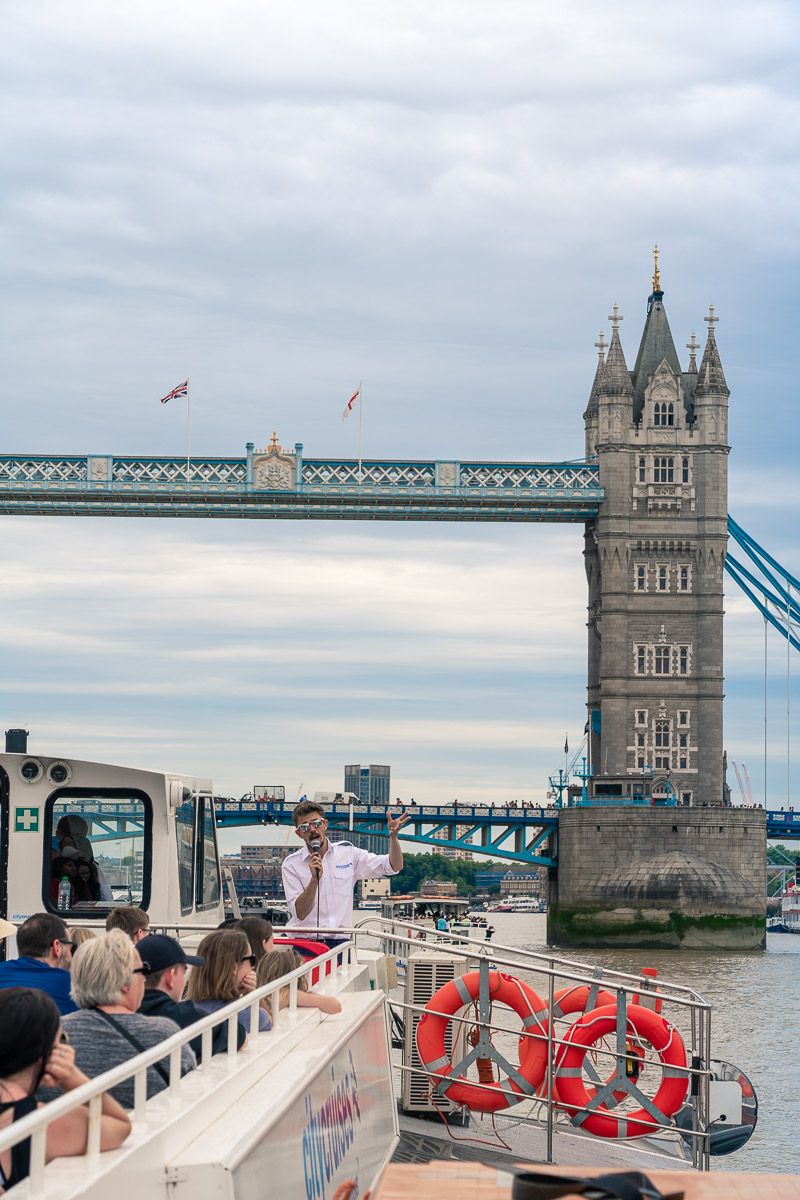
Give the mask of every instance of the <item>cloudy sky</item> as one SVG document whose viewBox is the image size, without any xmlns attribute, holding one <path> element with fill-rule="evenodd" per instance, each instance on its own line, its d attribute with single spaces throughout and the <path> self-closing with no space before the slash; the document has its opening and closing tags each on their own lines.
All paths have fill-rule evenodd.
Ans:
<svg viewBox="0 0 800 1200">
<path fill-rule="evenodd" d="M 635 359 L 658 239 L 667 311 L 680 348 L 713 302 L 731 396 L 730 512 L 797 575 L 800 571 L 796 510 L 796 296 L 798 272 L 798 10 L 792 3 L 527 2 L 306 0 L 284 5 L 227 0 L 112 5 L 100 0 L 5 0 L 0 16 L 3 451 L 180 455 L 185 449 L 185 406 L 158 398 L 190 374 L 195 453 L 239 456 L 247 442 L 302 442 L 309 457 L 355 455 L 357 423 L 340 421 L 344 401 L 364 377 L 364 456 L 551 461 L 583 455 L 582 414 L 596 363 L 593 344 L 617 301 L 629 365 Z M 422 799 L 542 797 L 568 735 L 577 747 L 585 718 L 585 600 L 581 528 L 9 518 L 2 519 L 2 715 L 5 726 L 28 723 L 36 749 L 211 775 L 220 791 L 239 794 L 257 783 L 284 783 L 288 793 L 341 787 L 345 761 L 391 763 L 394 794 Z M 763 623 L 731 585 L 726 630 L 726 747 L 763 790 Z M 769 788 L 781 803 L 786 793 L 786 654 L 777 636 L 769 641 Z"/>
</svg>

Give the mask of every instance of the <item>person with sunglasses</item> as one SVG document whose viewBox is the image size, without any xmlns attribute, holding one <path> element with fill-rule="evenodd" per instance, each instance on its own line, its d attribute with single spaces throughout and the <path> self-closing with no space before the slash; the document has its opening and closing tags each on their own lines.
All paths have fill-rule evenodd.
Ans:
<svg viewBox="0 0 800 1200">
<path fill-rule="evenodd" d="M 216 1012 L 228 1004 L 252 992 L 256 988 L 255 958 L 246 935 L 237 929 L 211 931 L 201 942 L 198 948 L 198 956 L 204 960 L 202 964 L 194 967 L 189 977 L 186 993 L 188 999 L 195 1002 L 206 1013 Z M 250 1010 L 246 1009 L 238 1013 L 238 1020 L 247 1033 L 250 1029 Z M 264 1009 L 259 1010 L 259 1030 L 271 1029 L 270 1017 Z"/>
<path fill-rule="evenodd" d="M 296 834 L 304 843 L 303 848 L 288 856 L 282 864 L 282 877 L 284 893 L 292 915 L 286 927 L 325 930 L 348 929 L 352 926 L 353 892 L 357 880 L 397 874 L 403 868 L 403 855 L 398 838 L 399 832 L 408 819 L 402 810 L 396 817 L 387 808 L 388 853 L 381 855 L 371 853 L 344 840 L 331 843 L 327 837 L 328 824 L 324 810 L 317 802 L 304 800 L 295 807 L 292 815 Z M 344 935 L 316 938 L 332 947 L 345 939 Z"/>
<path fill-rule="evenodd" d="M 142 1015 L 139 1011 L 151 965 L 143 960 L 128 936 L 120 930 L 111 930 L 103 937 L 87 941 L 77 949 L 72 964 L 72 994 L 79 1010 L 63 1018 L 62 1026 L 75 1050 L 75 1065 L 92 1079 L 178 1033 L 179 1026 L 168 1017 Z M 147 1095 L 148 1099 L 169 1085 L 169 1059 L 165 1058 L 147 1069 Z M 126 1109 L 134 1106 L 134 1079 L 130 1078 L 110 1090 L 110 1094 Z M 181 1050 L 181 1075 L 196 1067 L 195 1055 L 186 1044 Z M 42 1099 L 54 1098 L 43 1094 Z"/>
<path fill-rule="evenodd" d="M 36 913 L 26 919 L 17 931 L 17 958 L 0 963 L 0 988 L 19 987 L 33 988 L 47 993 L 53 999 L 62 1015 L 76 1012 L 76 1005 L 70 996 L 70 967 L 73 947 L 64 920 L 52 913 Z"/>
</svg>

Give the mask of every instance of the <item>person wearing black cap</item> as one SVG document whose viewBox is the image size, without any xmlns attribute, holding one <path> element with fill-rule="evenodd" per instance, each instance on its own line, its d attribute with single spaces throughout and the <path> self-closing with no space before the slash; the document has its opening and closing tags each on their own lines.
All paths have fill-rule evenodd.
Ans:
<svg viewBox="0 0 800 1200">
<path fill-rule="evenodd" d="M 186 982 L 187 965 L 203 965 L 205 960 L 200 956 L 187 955 L 177 941 L 165 935 L 148 935 L 137 944 L 141 958 L 150 968 L 146 978 L 146 988 L 139 1012 L 146 1016 L 168 1017 L 181 1027 L 185 1028 L 207 1017 L 208 1013 L 192 1000 L 181 1000 Z M 212 1054 L 227 1052 L 228 1042 L 227 1022 L 214 1028 L 212 1035 Z M 237 1050 L 246 1045 L 247 1035 L 241 1023 L 237 1021 Z M 202 1039 L 200 1035 L 189 1043 L 200 1063 L 202 1055 Z"/>
</svg>

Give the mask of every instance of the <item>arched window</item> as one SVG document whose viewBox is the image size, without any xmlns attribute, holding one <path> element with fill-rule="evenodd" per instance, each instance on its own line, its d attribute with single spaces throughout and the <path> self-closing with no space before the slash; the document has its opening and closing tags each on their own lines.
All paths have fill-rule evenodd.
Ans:
<svg viewBox="0 0 800 1200">
<path fill-rule="evenodd" d="M 685 456 L 682 460 L 682 483 L 687 484 L 689 483 L 689 458 Z"/>
<path fill-rule="evenodd" d="M 674 461 L 672 458 L 656 457 L 654 461 L 654 482 L 659 483 L 672 483 L 674 476 Z"/>
<path fill-rule="evenodd" d="M 669 426 L 674 426 L 674 404 L 671 402 L 663 407 L 666 409 L 666 419 L 663 423 Z"/>
</svg>

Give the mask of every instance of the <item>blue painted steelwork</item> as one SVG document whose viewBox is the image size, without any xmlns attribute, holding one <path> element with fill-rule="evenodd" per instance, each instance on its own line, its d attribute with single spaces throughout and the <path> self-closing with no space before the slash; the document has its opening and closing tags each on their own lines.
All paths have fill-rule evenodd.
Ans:
<svg viewBox="0 0 800 1200">
<path fill-rule="evenodd" d="M 438 461 L 363 461 L 360 476 L 358 460 L 303 459 L 301 442 L 288 452 L 274 440 L 267 449 L 257 450 L 248 442 L 246 458 L 202 458 L 187 463 L 185 459 L 98 455 L 0 455 L 0 514 L 196 517 L 491 521 L 557 521 L 580 522 L 594 518 L 603 499 L 596 463 L 509 463 Z"/>
<path fill-rule="evenodd" d="M 401 834 L 403 839 L 423 846 L 467 850 L 501 859 L 555 867 L 556 851 L 550 854 L 541 852 L 551 835 L 557 840 L 558 812 L 552 809 L 491 807 L 487 806 L 449 805 L 445 806 L 416 806 L 403 810 L 412 818 Z M 256 824 L 292 825 L 291 814 L 295 804 L 276 801 L 246 801 L 215 797 L 218 826 Z M 352 809 L 353 832 L 366 835 L 386 837 L 386 805 L 353 804 Z M 350 833 L 351 807 L 346 804 L 333 804 L 325 808 L 331 833 Z M 441 830 L 451 835 L 445 839 L 432 836 Z M 508 839 L 513 839 L 513 848 L 507 848 Z M 471 840 L 474 836 L 479 838 L 478 843 Z"/>
<path fill-rule="evenodd" d="M 786 840 L 800 840 L 800 812 L 791 812 L 768 810 L 766 814 L 766 829 L 768 838 L 780 838 Z"/>
<path fill-rule="evenodd" d="M 765 619 L 786 638 L 795 649 L 800 649 L 800 641 L 792 632 L 792 623 L 800 623 L 800 607 L 792 596 L 792 588 L 800 595 L 800 581 L 787 571 L 728 515 L 728 533 L 764 578 L 759 578 L 730 553 L 726 555 L 725 569 L 753 603 Z"/>
</svg>

